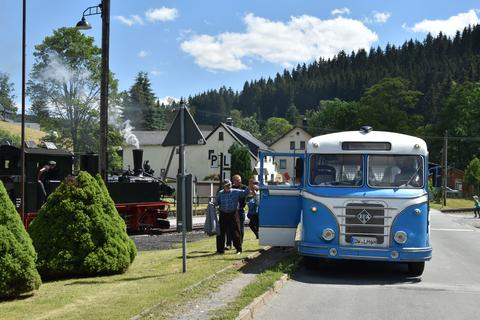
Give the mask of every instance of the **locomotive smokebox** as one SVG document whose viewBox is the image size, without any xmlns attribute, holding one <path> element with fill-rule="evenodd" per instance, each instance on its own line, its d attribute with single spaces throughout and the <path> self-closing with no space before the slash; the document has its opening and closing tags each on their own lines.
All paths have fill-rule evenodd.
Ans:
<svg viewBox="0 0 480 320">
<path fill-rule="evenodd" d="M 143 171 L 142 167 L 143 155 L 143 149 L 135 149 L 131 151 L 133 152 L 134 169 L 134 174 L 136 175 L 140 175 Z"/>
<path fill-rule="evenodd" d="M 80 168 L 82 171 L 86 171 L 92 175 L 94 176 L 95 175 L 99 172 L 98 167 L 98 154 L 88 153 L 80 155 Z"/>
</svg>

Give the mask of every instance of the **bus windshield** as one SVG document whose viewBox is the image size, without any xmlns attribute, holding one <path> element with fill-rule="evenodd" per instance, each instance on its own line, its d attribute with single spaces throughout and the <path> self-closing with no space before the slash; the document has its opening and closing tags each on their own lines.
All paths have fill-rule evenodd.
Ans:
<svg viewBox="0 0 480 320">
<path fill-rule="evenodd" d="M 411 188 L 422 188 L 424 183 L 423 164 L 423 160 L 421 156 L 415 155 L 370 155 L 368 158 L 368 185 L 372 187 L 388 187 Z"/>
<path fill-rule="evenodd" d="M 310 159 L 310 175 L 309 180 L 311 185 L 326 186 L 361 186 L 363 182 L 362 156 L 353 154 L 313 154 Z"/>
</svg>

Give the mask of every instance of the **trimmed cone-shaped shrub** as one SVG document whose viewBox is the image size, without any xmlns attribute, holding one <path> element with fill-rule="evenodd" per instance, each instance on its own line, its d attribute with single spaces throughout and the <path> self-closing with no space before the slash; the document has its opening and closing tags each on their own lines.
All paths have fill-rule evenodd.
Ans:
<svg viewBox="0 0 480 320">
<path fill-rule="evenodd" d="M 47 201 L 39 212 L 38 217 L 32 221 L 29 230 L 33 243 L 38 254 L 37 267 L 42 276 L 58 278 L 121 273 L 125 272 L 136 256 L 136 249 L 133 242 L 126 233 L 126 225 L 118 213 L 102 180 L 94 178 L 86 172 L 80 172 L 77 177 L 69 177 L 49 196 Z"/>
<path fill-rule="evenodd" d="M 0 299 L 15 297 L 25 293 L 29 293 L 34 290 L 38 289 L 41 283 L 40 277 L 35 265 L 35 261 L 37 256 L 30 238 L 23 225 L 20 217 L 9 197 L 1 181 L 0 182 Z"/>
</svg>

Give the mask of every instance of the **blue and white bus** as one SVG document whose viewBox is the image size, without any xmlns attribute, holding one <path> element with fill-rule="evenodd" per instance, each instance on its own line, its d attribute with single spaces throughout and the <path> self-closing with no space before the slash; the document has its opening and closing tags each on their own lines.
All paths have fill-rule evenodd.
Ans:
<svg viewBox="0 0 480 320">
<path fill-rule="evenodd" d="M 425 141 L 416 137 L 390 132 L 373 131 L 371 127 L 362 127 L 359 131 L 341 132 L 314 137 L 308 141 L 305 150 L 287 153 L 261 152 L 260 157 L 261 161 L 268 156 L 278 159 L 289 157 L 295 158 L 290 181 L 269 181 L 268 175 L 263 174 L 261 162 L 259 175 L 260 183 L 260 244 L 274 246 L 296 246 L 300 255 L 311 258 L 376 260 L 407 263 L 410 275 L 420 276 L 423 272 L 426 261 L 431 259 L 432 253 L 429 238 L 428 167 L 428 151 Z"/>
</svg>

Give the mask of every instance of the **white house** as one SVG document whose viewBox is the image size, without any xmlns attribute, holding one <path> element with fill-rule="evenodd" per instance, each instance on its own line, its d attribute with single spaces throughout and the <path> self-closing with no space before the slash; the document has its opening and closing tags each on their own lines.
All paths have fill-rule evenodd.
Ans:
<svg viewBox="0 0 480 320">
<path fill-rule="evenodd" d="M 286 133 L 270 145 L 270 148 L 276 152 L 293 153 L 304 153 L 306 144 L 310 138 L 313 138 L 310 134 L 300 127 L 295 127 Z M 288 173 L 289 178 L 294 176 L 294 158 L 290 157 L 275 157 L 274 161 L 277 172 L 285 177 Z"/>
<path fill-rule="evenodd" d="M 258 167 L 258 150 L 272 150 L 248 132 L 239 128 L 233 126 L 232 122 L 221 123 L 211 131 L 201 131 L 206 139 L 206 144 L 202 145 L 186 146 L 185 152 L 186 156 L 186 172 L 192 174 L 199 182 L 215 175 L 219 175 L 222 168 L 223 170 L 223 179 L 230 178 L 230 170 L 231 158 L 228 152 L 229 148 L 236 142 L 248 147 L 251 161 L 252 168 Z M 143 160 L 149 160 L 150 167 L 155 171 L 154 176 L 163 176 L 163 172 L 168 169 L 167 174 L 168 177 L 175 177 L 178 171 L 178 166 L 179 162 L 177 150 L 172 147 L 164 147 L 161 145 L 168 131 L 133 131 L 140 143 L 140 148 L 143 149 Z M 133 169 L 133 161 L 132 150 L 135 146 L 129 146 L 124 148 L 123 155 L 123 161 L 124 169 L 130 168 Z M 269 172 L 274 172 L 273 160 L 269 159 L 264 166 L 269 167 Z"/>
</svg>

